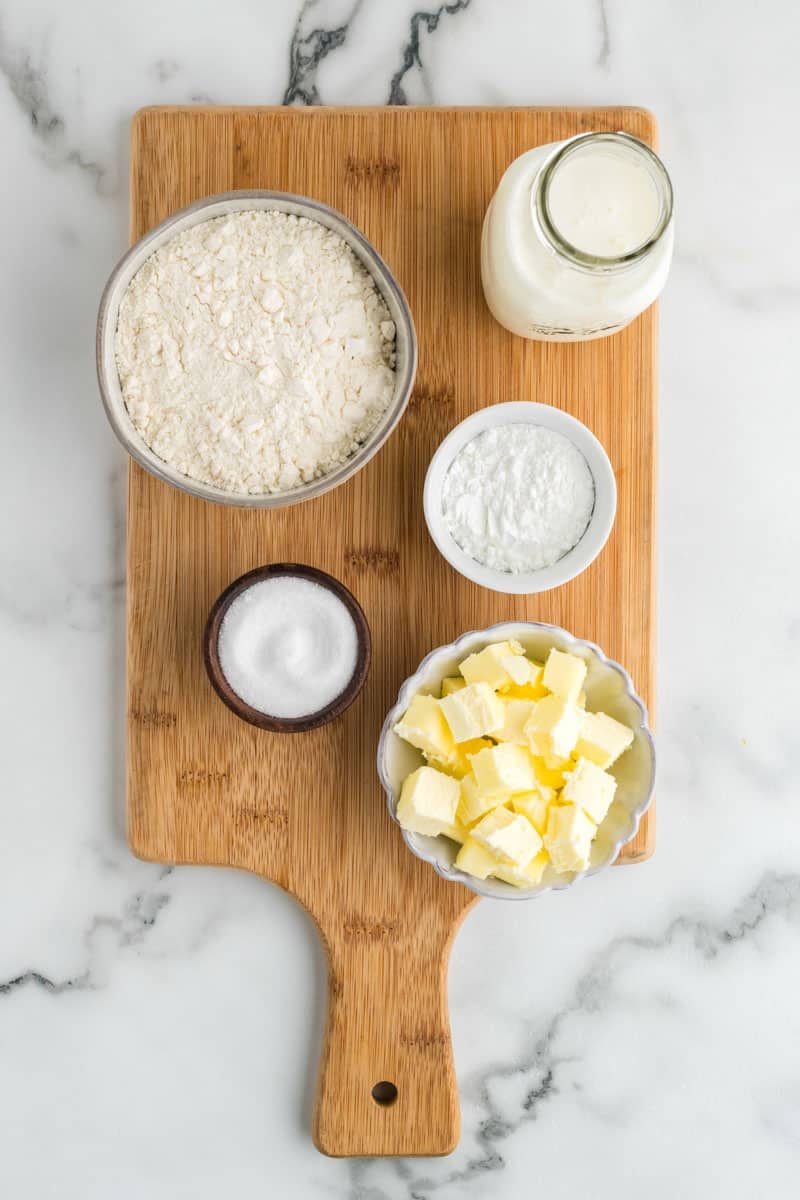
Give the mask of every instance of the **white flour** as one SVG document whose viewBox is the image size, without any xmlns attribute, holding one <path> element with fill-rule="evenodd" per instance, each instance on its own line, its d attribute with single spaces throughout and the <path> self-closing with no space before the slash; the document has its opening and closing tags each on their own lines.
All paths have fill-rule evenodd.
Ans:
<svg viewBox="0 0 800 1200">
<path fill-rule="evenodd" d="M 232 491 L 254 494 L 281 491 L 323 475 L 347 459 L 372 432 L 391 401 L 394 385 L 394 323 L 372 280 L 343 239 L 317 222 L 279 212 L 245 211 L 198 224 L 161 247 L 137 273 L 121 301 L 115 347 L 122 392 L 134 424 L 156 455 L 189 477 Z"/>
<path fill-rule="evenodd" d="M 582 538 L 594 507 L 594 481 L 584 457 L 566 437 L 542 427 L 524 424 L 512 424 L 486 430 L 464 446 L 452 463 L 444 480 L 442 503 L 446 523 L 456 543 L 475 560 L 494 569 L 514 573 L 543 569 L 558 561 Z"/>
</svg>

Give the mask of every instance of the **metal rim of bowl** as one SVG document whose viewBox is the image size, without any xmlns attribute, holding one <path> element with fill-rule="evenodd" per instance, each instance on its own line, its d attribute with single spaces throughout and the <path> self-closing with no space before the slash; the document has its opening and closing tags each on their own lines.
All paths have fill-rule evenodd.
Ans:
<svg viewBox="0 0 800 1200">
<path fill-rule="evenodd" d="M 423 510 L 428 531 L 436 547 L 450 566 L 465 578 L 490 590 L 505 594 L 532 595 L 559 587 L 583 573 L 603 550 L 612 531 L 616 515 L 617 493 L 613 468 L 606 449 L 588 426 L 572 415 L 551 405 L 533 401 L 505 401 L 478 410 L 462 420 L 443 439 L 432 456 L 426 474 L 423 491 Z M 442 513 L 442 489 L 447 471 L 457 455 L 466 444 L 490 428 L 514 424 L 526 424 L 546 428 L 567 438 L 581 453 L 592 476 L 595 490 L 594 506 L 584 533 L 576 544 L 554 564 L 537 570 L 516 573 L 499 571 L 472 558 L 453 538 Z M 598 508 L 598 499 L 603 499 L 604 509 Z"/>
<path fill-rule="evenodd" d="M 327 724 L 344 713 L 356 699 L 366 682 L 371 662 L 371 634 L 365 613 L 351 591 L 335 577 L 320 569 L 305 564 L 287 563 L 273 563 L 253 569 L 232 581 L 218 597 L 211 608 L 203 633 L 203 659 L 210 682 L 220 699 L 239 718 L 266 731 L 284 733 L 307 732 Z M 313 713 L 297 718 L 283 718 L 272 716 L 254 708 L 239 696 L 226 679 L 219 659 L 218 642 L 221 625 L 233 601 L 254 584 L 277 577 L 299 577 L 326 588 L 344 603 L 355 624 L 358 642 L 358 655 L 353 675 L 344 690 L 327 705 Z"/>
<path fill-rule="evenodd" d="M 375 456 L 399 424 L 411 395 L 418 362 L 418 343 L 411 310 L 400 284 L 376 248 L 344 214 L 326 204 L 300 195 L 260 189 L 221 192 L 198 200 L 170 215 L 133 244 L 115 266 L 103 290 L 98 311 L 96 338 L 96 369 L 101 398 L 111 429 L 129 455 L 150 474 L 188 494 L 226 506 L 254 508 L 279 508 L 313 499 L 347 481 Z M 155 251 L 179 231 L 174 228 L 186 222 L 186 229 L 229 212 L 252 210 L 288 212 L 315 221 L 342 237 L 367 271 L 390 308 L 399 332 L 398 315 L 401 319 L 407 350 L 401 373 L 396 379 L 393 398 L 376 430 L 342 465 L 310 482 L 284 492 L 253 495 L 226 491 L 182 474 L 157 456 L 138 433 L 127 411 L 116 370 L 107 370 L 109 344 L 112 359 L 119 304 L 133 277 Z"/>
<path fill-rule="evenodd" d="M 646 705 L 637 692 L 630 675 L 622 665 L 607 656 L 595 642 L 577 637 L 561 627 L 542 622 L 528 621 L 504 621 L 481 630 L 467 631 L 452 642 L 436 647 L 424 657 L 414 672 L 402 683 L 395 702 L 387 714 L 380 733 L 377 751 L 377 772 L 385 794 L 387 807 L 391 818 L 398 826 L 407 848 L 416 858 L 427 863 L 445 880 L 462 884 L 479 897 L 494 900 L 526 901 L 551 892 L 565 891 L 584 879 L 597 875 L 614 864 L 622 848 L 635 837 L 643 816 L 652 803 L 656 780 L 656 748 Z M 413 696 L 424 685 L 423 677 L 430 662 L 446 652 L 456 656 L 461 653 L 463 644 L 477 638 L 485 638 L 487 643 L 514 625 L 549 634 L 568 645 L 587 648 L 600 663 L 617 673 L 622 679 L 626 694 L 640 713 L 639 732 L 647 745 L 651 766 L 649 783 L 643 798 L 631 813 L 631 826 L 626 836 L 614 842 L 607 860 L 574 875 L 562 883 L 539 884 L 529 888 L 519 888 L 494 880 L 500 890 L 489 889 L 484 881 L 444 864 L 433 855 L 421 853 L 412 843 L 413 836 L 399 824 L 396 811 L 398 799 L 385 766 L 385 749 L 388 737 Z"/>
</svg>

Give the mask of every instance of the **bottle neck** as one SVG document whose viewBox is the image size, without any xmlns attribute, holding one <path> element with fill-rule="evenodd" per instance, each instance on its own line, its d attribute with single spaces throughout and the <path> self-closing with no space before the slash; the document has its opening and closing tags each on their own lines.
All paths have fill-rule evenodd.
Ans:
<svg viewBox="0 0 800 1200">
<path fill-rule="evenodd" d="M 568 140 L 548 158 L 534 180 L 531 196 L 531 217 L 536 233 L 549 251 L 574 268 L 593 274 L 607 274 L 627 270 L 647 257 L 659 243 L 672 221 L 673 197 L 671 182 L 661 159 L 642 141 L 624 133 L 588 133 Z"/>
</svg>

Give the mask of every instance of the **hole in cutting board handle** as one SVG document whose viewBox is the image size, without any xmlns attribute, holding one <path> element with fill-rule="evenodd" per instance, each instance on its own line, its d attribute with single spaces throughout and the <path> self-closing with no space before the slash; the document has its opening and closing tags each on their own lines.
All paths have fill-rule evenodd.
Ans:
<svg viewBox="0 0 800 1200">
<path fill-rule="evenodd" d="M 386 1107 L 390 1106 L 397 1100 L 398 1092 L 396 1085 L 389 1081 L 380 1081 L 373 1086 L 371 1094 L 375 1102 L 381 1106 Z"/>
</svg>

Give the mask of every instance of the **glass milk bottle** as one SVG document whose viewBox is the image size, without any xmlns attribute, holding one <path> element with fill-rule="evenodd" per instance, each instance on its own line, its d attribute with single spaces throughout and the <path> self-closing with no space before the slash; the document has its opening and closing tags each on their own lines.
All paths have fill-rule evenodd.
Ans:
<svg viewBox="0 0 800 1200">
<path fill-rule="evenodd" d="M 530 339 L 558 341 L 588 340 L 620 331 L 658 297 L 666 281 L 673 251 L 672 186 L 661 160 L 644 142 L 624 133 L 590 133 L 532 149 L 518 157 L 507 169 L 487 210 L 482 233 L 481 266 L 484 295 L 494 317 L 512 332 Z"/>
</svg>

